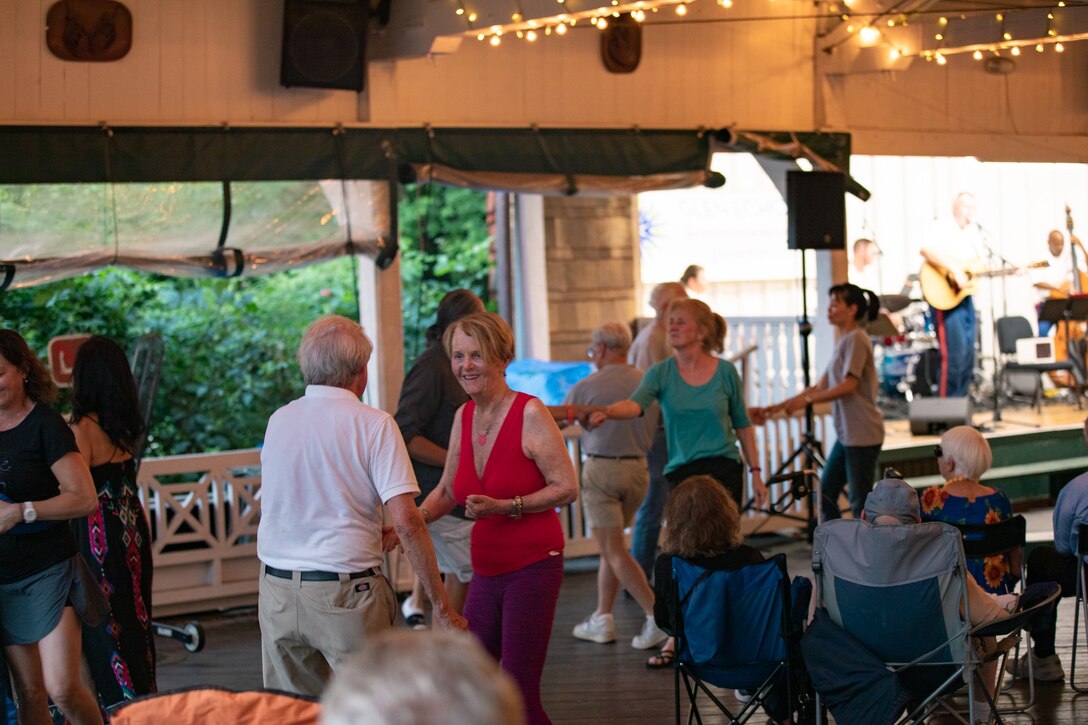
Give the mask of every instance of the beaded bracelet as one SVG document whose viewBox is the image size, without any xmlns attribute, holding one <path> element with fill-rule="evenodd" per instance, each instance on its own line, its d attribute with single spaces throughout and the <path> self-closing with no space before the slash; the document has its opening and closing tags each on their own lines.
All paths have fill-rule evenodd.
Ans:
<svg viewBox="0 0 1088 725">
<path fill-rule="evenodd" d="M 522 518 L 524 509 L 522 497 L 523 496 L 517 495 L 513 498 L 511 512 L 507 515 L 514 520 Z"/>
</svg>

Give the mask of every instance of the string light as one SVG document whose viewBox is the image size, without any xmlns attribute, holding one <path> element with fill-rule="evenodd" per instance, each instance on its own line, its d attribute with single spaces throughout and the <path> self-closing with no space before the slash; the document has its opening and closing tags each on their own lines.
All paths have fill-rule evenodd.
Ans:
<svg viewBox="0 0 1088 725">
<path fill-rule="evenodd" d="M 492 35 L 489 42 L 491 46 L 495 47 L 501 44 L 501 37 L 498 35 Z"/>
<path fill-rule="evenodd" d="M 558 35 L 565 35 L 567 31 L 567 25 L 561 22 L 555 28 L 555 33 Z M 550 31 L 550 26 L 547 27 L 546 32 Z"/>
<path fill-rule="evenodd" d="M 1036 52 L 1041 53 L 1043 53 L 1045 49 L 1044 50 L 1044 46 L 1042 43 L 1038 43 L 1035 47 Z"/>
<path fill-rule="evenodd" d="M 526 34 L 526 41 L 533 42 L 537 40 L 537 33 L 533 30 L 529 30 Z"/>
<path fill-rule="evenodd" d="M 862 44 L 866 46 L 870 46 L 876 44 L 881 39 L 881 34 L 879 30 L 871 25 L 864 26 L 859 33 L 859 39 Z"/>
<path fill-rule="evenodd" d="M 681 16 L 685 16 L 687 13 L 687 8 L 686 3 L 682 3 L 678 4 L 675 11 L 677 15 Z"/>
<path fill-rule="evenodd" d="M 1060 53 L 1064 52 L 1064 47 L 1063 43 L 1059 42 L 1057 42 L 1054 46 L 1054 48 L 1055 52 Z"/>
<path fill-rule="evenodd" d="M 941 52 L 937 52 L 935 55 L 936 62 L 940 65 L 944 66 L 947 62 L 947 60 Z"/>
<path fill-rule="evenodd" d="M 981 51 L 982 50 L 975 50 L 972 56 L 974 59 L 979 61 L 983 59 L 983 55 Z"/>
<path fill-rule="evenodd" d="M 1011 55 L 1015 56 L 1019 56 L 1021 55 L 1021 51 L 1020 46 L 1012 46 L 1010 50 Z"/>
</svg>

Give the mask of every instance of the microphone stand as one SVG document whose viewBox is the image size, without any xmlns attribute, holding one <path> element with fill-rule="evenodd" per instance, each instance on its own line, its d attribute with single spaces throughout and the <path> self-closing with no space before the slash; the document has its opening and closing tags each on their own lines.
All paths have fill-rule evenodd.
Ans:
<svg viewBox="0 0 1088 725">
<path fill-rule="evenodd" d="M 990 422 L 990 430 L 996 429 L 997 425 L 1004 422 L 1030 427 L 1040 427 L 1030 423 L 1012 420 L 1004 421 L 1002 410 L 1002 401 L 1001 382 L 1003 378 L 1004 366 L 1001 356 L 998 325 L 993 294 L 993 287 L 991 283 L 989 291 L 989 310 L 991 318 L 992 339 L 991 344 L 991 355 L 993 362 L 993 378 L 992 387 L 993 415 Z M 994 250 L 983 227 L 975 223 L 988 259 L 988 267 L 992 270 L 995 265 L 995 260 L 1001 264 L 1001 288 L 1003 299 L 1002 303 L 1003 317 L 1007 317 L 1007 270 L 1015 269 L 1015 265 Z"/>
</svg>

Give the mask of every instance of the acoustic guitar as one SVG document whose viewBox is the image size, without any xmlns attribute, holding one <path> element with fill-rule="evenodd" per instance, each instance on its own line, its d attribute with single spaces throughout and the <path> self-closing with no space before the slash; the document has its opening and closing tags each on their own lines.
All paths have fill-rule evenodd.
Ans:
<svg viewBox="0 0 1088 725">
<path fill-rule="evenodd" d="M 1045 260 L 1021 267 L 976 270 L 966 269 L 962 270 L 968 278 L 967 284 L 962 288 L 955 285 L 953 273 L 935 266 L 927 262 L 923 263 L 918 276 L 923 297 L 933 308 L 946 311 L 954 308 L 965 298 L 975 292 L 975 282 L 981 278 L 990 278 L 1017 273 L 1023 270 L 1048 267 L 1049 263 Z"/>
</svg>

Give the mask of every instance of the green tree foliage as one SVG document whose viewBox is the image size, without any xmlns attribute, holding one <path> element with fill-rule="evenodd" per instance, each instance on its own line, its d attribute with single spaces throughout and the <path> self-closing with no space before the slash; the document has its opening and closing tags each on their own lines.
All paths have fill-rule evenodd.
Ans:
<svg viewBox="0 0 1088 725">
<path fill-rule="evenodd" d="M 305 327 L 320 315 L 332 313 L 358 318 L 358 306 L 352 258 L 340 259 L 274 275 L 228 279 L 178 279 L 114 268 L 35 287 L 0 293 L 0 325 L 18 330 L 43 358 L 48 339 L 61 334 L 84 333 L 107 335 L 131 352 L 138 337 L 155 332 L 164 340 L 164 360 L 146 456 L 157 456 L 254 447 L 261 442 L 269 414 L 301 393 L 304 387 L 294 356 Z M 489 271 L 488 251 L 490 243 L 485 222 L 485 194 L 436 186 L 423 194 L 410 189 L 401 206 L 406 356 L 410 359 L 422 349 L 423 330 L 433 322 L 438 299 L 448 290 L 463 285 L 485 296 Z M 421 250 L 419 242 L 421 223 L 434 243 Z"/>
<path fill-rule="evenodd" d="M 475 292 L 493 309 L 489 299 L 489 280 L 492 267 L 490 234 L 486 222 L 486 194 L 472 190 L 433 185 L 406 186 L 400 211 L 405 350 L 406 365 L 410 367 L 415 357 L 425 348 L 425 330 L 434 323 L 437 306 L 443 295 L 454 288 L 463 287 Z"/>
</svg>

